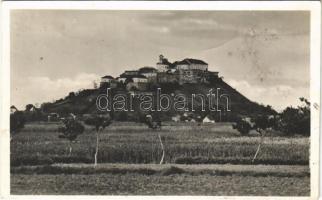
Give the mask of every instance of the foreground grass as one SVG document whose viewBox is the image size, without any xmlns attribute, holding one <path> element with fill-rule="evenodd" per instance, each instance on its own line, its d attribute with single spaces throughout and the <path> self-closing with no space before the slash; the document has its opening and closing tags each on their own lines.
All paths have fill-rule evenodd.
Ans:
<svg viewBox="0 0 322 200">
<path fill-rule="evenodd" d="M 308 165 L 309 159 L 309 138 L 266 137 L 255 163 L 250 163 L 253 157 L 260 139 L 259 137 L 242 137 L 228 124 L 221 124 L 197 126 L 194 124 L 187 124 L 183 123 L 176 126 L 172 124 L 166 124 L 159 133 L 161 134 L 165 145 L 165 162 L 170 163 L 193 164 L 212 163 L 253 164 L 295 164 Z M 87 127 L 85 133 L 78 138 L 77 142 L 73 144 L 73 152 L 71 156 L 67 156 L 68 152 L 68 141 L 62 140 L 58 138 L 59 133 L 57 132 L 58 124 L 38 123 L 27 124 L 23 131 L 12 140 L 11 147 L 11 166 L 32 165 L 37 165 L 59 163 L 92 163 L 95 150 L 95 136 L 94 132 L 91 128 Z M 141 124 L 129 123 L 114 123 L 100 134 L 100 147 L 98 158 L 98 163 L 158 163 L 161 157 L 161 149 L 156 132 L 149 129 L 145 126 Z"/>
<path fill-rule="evenodd" d="M 35 166 L 13 167 L 11 177 L 11 193 L 14 194 L 52 195 L 50 194 L 81 195 L 220 195 L 245 195 L 249 196 L 254 195 L 267 196 L 309 196 L 310 190 L 310 175 L 308 166 L 295 166 L 277 165 L 273 166 L 257 165 L 173 165 L 139 164 L 99 164 L 95 169 L 92 165 L 84 164 L 57 164 L 49 166 Z"/>
<path fill-rule="evenodd" d="M 165 159 L 166 165 L 155 165 L 159 162 L 161 155 L 161 149 L 156 132 L 152 131 L 142 124 L 124 123 L 114 123 L 100 134 L 100 148 L 98 157 L 99 165 L 94 169 L 92 164 L 95 147 L 95 135 L 93 130 L 88 127 L 73 145 L 73 154 L 68 156 L 68 142 L 58 138 L 57 124 L 37 123 L 28 125 L 11 142 L 11 194 L 35 194 L 116 195 L 233 195 L 308 196 L 310 192 L 309 147 L 309 138 L 265 137 L 264 142 L 255 163 L 250 163 L 260 139 L 256 137 L 242 137 L 228 124 L 220 124 L 201 126 L 183 123 L 176 126 L 167 123 L 159 132 L 163 139 L 166 153 Z M 223 165 L 223 163 L 231 163 L 235 165 Z"/>
<path fill-rule="evenodd" d="M 310 192 L 309 181 L 310 183 L 310 177 L 279 177 L 271 176 L 261 177 L 233 175 L 221 176 L 177 174 L 167 176 L 157 175 L 146 175 L 134 173 L 129 173 L 125 174 L 92 174 L 88 175 L 78 174 L 62 174 L 50 175 L 46 174 L 38 175 L 33 175 L 17 174 L 11 175 L 11 194 L 19 194 L 48 195 L 52 194 L 67 195 L 209 195 L 228 196 L 232 195 L 237 196 L 241 195 L 250 196 L 254 195 L 267 196 L 309 196 Z"/>
</svg>

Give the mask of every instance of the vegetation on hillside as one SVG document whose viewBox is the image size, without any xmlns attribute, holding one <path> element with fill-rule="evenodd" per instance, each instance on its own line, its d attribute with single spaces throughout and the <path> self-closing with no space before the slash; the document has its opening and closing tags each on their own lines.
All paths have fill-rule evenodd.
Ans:
<svg viewBox="0 0 322 200">
<path fill-rule="evenodd" d="M 208 115 L 216 121 L 235 121 L 238 116 L 256 116 L 260 114 L 269 115 L 273 115 L 277 113 L 271 106 L 265 106 L 251 101 L 241 94 L 238 91 L 231 87 L 221 79 L 215 78 L 208 83 L 192 84 L 185 84 L 181 85 L 174 83 L 150 83 L 145 91 L 141 92 L 156 92 L 156 88 L 161 88 L 162 94 L 181 94 L 186 95 L 189 109 L 192 103 L 191 94 L 202 94 L 206 96 L 209 92 L 210 89 L 216 90 L 216 88 L 220 88 L 220 94 L 227 94 L 230 98 L 229 106 L 231 111 L 227 112 L 227 106 L 225 101 L 219 101 L 218 108 L 222 111 L 209 112 L 209 101 L 204 102 L 206 111 L 205 112 L 201 111 L 201 100 L 197 98 L 194 100 L 195 110 L 194 112 L 196 116 L 201 115 L 205 116 Z M 51 103 L 48 102 L 41 105 L 41 111 L 45 113 L 57 113 L 64 117 L 70 113 L 78 115 L 93 113 L 99 113 L 99 112 L 96 106 L 96 99 L 99 94 L 106 94 L 106 86 L 95 89 L 87 89 L 76 92 L 70 92 L 68 96 Z M 134 111 L 128 112 L 116 112 L 115 115 L 114 120 L 119 121 L 140 121 L 139 116 L 143 114 L 138 108 L 140 102 L 134 99 L 133 106 Z M 174 116 L 182 113 L 182 112 L 171 109 L 168 111 L 162 112 L 160 117 L 162 121 L 169 121 Z M 126 94 L 129 92 L 123 87 L 119 86 L 119 87 L 111 89 L 109 95 L 113 96 L 120 93 Z"/>
</svg>

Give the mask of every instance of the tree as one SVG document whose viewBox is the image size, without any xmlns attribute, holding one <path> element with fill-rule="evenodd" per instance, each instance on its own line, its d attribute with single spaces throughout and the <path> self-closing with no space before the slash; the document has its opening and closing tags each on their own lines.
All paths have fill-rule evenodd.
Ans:
<svg viewBox="0 0 322 200">
<path fill-rule="evenodd" d="M 298 134 L 309 136 L 310 134 L 310 102 L 306 99 L 302 97 L 301 96 L 300 101 L 304 103 L 303 104 L 302 106 L 298 106 L 297 108 L 292 107 L 288 107 L 280 113 L 279 129 L 289 135 Z"/>
<path fill-rule="evenodd" d="M 152 129 L 153 130 L 160 130 L 161 128 L 161 120 L 158 120 L 154 121 L 151 115 L 146 115 L 146 116 L 143 122 L 148 125 L 148 127 Z M 165 151 L 164 146 L 162 141 L 162 137 L 160 135 L 158 131 L 157 133 L 160 143 L 162 151 L 162 156 L 159 164 L 163 164 L 165 155 Z"/>
<path fill-rule="evenodd" d="M 269 128 L 275 127 L 275 124 L 274 117 L 270 117 L 266 115 L 259 115 L 252 119 L 252 121 L 254 124 L 253 129 L 254 129 L 262 135 L 264 132 L 265 131 Z"/>
<path fill-rule="evenodd" d="M 68 98 L 72 99 L 73 98 L 76 96 L 75 92 L 70 92 L 68 96 Z"/>
<path fill-rule="evenodd" d="M 24 113 L 21 111 L 17 111 L 11 114 L 10 115 L 10 140 L 12 139 L 14 135 L 18 133 L 24 128 L 25 122 L 26 121 L 25 118 Z"/>
<path fill-rule="evenodd" d="M 68 118 L 64 120 L 63 121 L 64 126 L 58 128 L 58 131 L 62 133 L 62 135 L 57 136 L 60 138 L 69 140 L 69 156 L 71 155 L 72 151 L 72 142 L 74 142 L 78 136 L 84 132 L 84 126 L 78 121 L 74 118 Z"/>
<path fill-rule="evenodd" d="M 97 165 L 97 157 L 99 149 L 99 131 L 104 129 L 105 127 L 109 126 L 112 122 L 112 118 L 110 114 L 98 114 L 100 115 L 95 115 L 88 117 L 84 120 L 85 124 L 89 125 L 90 126 L 94 126 L 96 131 L 96 148 L 94 158 L 94 167 L 98 166 Z"/>
<path fill-rule="evenodd" d="M 247 121 L 242 119 L 238 119 L 236 123 L 236 124 L 233 125 L 233 128 L 238 130 L 242 135 L 246 135 L 248 134 L 250 130 L 256 130 L 259 134 L 260 132 L 260 141 L 258 145 L 257 149 L 252 160 L 252 162 L 254 162 L 258 154 L 263 143 L 264 138 L 264 134 L 267 129 L 276 127 L 276 118 L 272 116 L 263 115 L 259 115 L 253 118 L 252 118 L 250 122 Z"/>
<path fill-rule="evenodd" d="M 25 111 L 32 111 L 30 110 L 34 107 L 33 104 L 27 104 L 25 108 Z"/>
<path fill-rule="evenodd" d="M 276 125 L 275 117 L 270 117 L 266 115 L 261 115 L 257 116 L 253 119 L 252 120 L 254 124 L 253 129 L 254 129 L 259 133 L 260 133 L 261 138 L 254 156 L 252 160 L 252 162 L 254 162 L 259 152 L 264 140 L 264 134 L 267 129 L 270 128 L 276 127 L 275 123 Z"/>
<path fill-rule="evenodd" d="M 235 123 L 234 123 L 232 127 L 241 133 L 241 135 L 247 135 L 250 131 L 252 128 L 251 124 L 245 120 L 244 120 L 240 118 L 238 118 Z"/>
<path fill-rule="evenodd" d="M 40 109 L 42 112 L 46 112 L 47 113 L 51 111 L 52 104 L 47 102 L 46 103 L 42 103 L 40 107 Z"/>
</svg>

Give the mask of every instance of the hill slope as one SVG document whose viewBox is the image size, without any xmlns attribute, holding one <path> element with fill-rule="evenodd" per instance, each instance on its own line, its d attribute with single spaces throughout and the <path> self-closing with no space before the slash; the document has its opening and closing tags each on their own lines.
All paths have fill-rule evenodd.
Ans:
<svg viewBox="0 0 322 200">
<path fill-rule="evenodd" d="M 171 108 L 169 111 L 157 112 L 143 112 L 139 106 L 142 101 L 138 98 L 133 100 L 133 111 L 117 111 L 113 112 L 114 116 L 116 120 L 128 120 L 132 121 L 139 120 L 142 115 L 149 113 L 156 115 L 163 120 L 169 120 L 174 116 L 182 115 L 185 113 L 189 113 L 194 119 L 197 115 L 203 117 L 207 116 L 218 121 L 233 121 L 238 116 L 252 116 L 260 114 L 274 114 L 276 112 L 268 106 L 264 106 L 250 100 L 244 96 L 221 79 L 217 78 L 212 80 L 208 83 L 194 84 L 185 84 L 181 85 L 172 83 L 152 85 L 146 90 L 141 92 L 146 92 L 153 93 L 153 98 L 155 97 L 157 88 L 161 88 L 161 94 L 177 95 L 180 94 L 186 96 L 186 108 L 190 111 L 177 111 Z M 62 116 L 72 113 L 81 115 L 82 114 L 87 114 L 100 113 L 96 105 L 96 97 L 101 94 L 106 94 L 106 88 L 101 88 L 99 89 L 90 89 L 84 90 L 76 94 L 72 92 L 69 95 L 63 99 L 58 100 L 53 103 L 47 103 L 43 104 L 43 111 L 47 113 L 57 112 Z M 216 98 L 213 99 L 214 104 L 212 107 L 218 108 L 222 111 L 209 111 L 209 100 L 207 96 L 211 89 L 215 95 L 218 88 L 220 90 L 219 95 L 225 94 L 225 95 L 229 96 L 229 111 L 227 111 L 227 100 L 224 98 L 219 98 L 218 103 L 216 103 Z M 109 95 L 113 97 L 116 94 L 124 94 L 129 95 L 128 91 L 119 87 L 111 90 Z M 204 100 L 198 97 L 198 93 L 204 95 Z M 165 106 L 167 102 L 161 101 L 161 105 Z M 202 111 L 202 104 L 204 107 L 205 111 Z M 193 100 L 192 94 L 196 95 Z M 191 110 L 193 104 L 194 111 Z M 153 106 L 156 106 L 155 100 Z"/>
</svg>

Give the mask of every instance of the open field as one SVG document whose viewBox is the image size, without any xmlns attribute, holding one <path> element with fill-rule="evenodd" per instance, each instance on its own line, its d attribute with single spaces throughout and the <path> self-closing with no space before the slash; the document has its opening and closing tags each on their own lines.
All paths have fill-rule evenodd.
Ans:
<svg viewBox="0 0 322 200">
<path fill-rule="evenodd" d="M 72 144 L 73 148 L 72 155 L 68 157 L 69 149 L 69 142 L 58 138 L 58 123 L 39 123 L 27 124 L 21 133 L 15 136 L 11 142 L 11 194 L 59 194 L 130 195 L 255 195 L 308 196 L 310 192 L 309 147 L 309 138 L 301 137 L 285 137 L 275 136 L 265 137 L 262 147 L 255 162 L 251 162 L 260 139 L 256 136 L 243 137 L 226 123 L 209 124 L 200 126 L 188 123 L 180 123 L 175 126 L 171 123 L 165 124 L 159 132 L 162 137 L 165 148 L 165 165 L 158 165 L 161 157 L 161 148 L 156 132 L 141 124 L 135 123 L 124 123 L 116 122 L 100 133 L 100 148 L 98 156 L 98 166 L 93 168 L 93 158 L 96 140 L 95 133 L 92 128 L 87 127 L 84 133 L 77 138 L 77 142 Z"/>
<path fill-rule="evenodd" d="M 182 123 L 177 126 L 171 124 L 163 126 L 159 132 L 162 136 L 165 147 L 165 163 L 197 164 L 204 163 L 217 163 L 250 164 L 255 153 L 260 139 L 259 137 L 242 137 L 228 124 L 214 124 L 200 126 Z M 68 156 L 69 148 L 69 142 L 58 138 L 59 133 L 57 132 L 58 124 L 53 123 L 51 124 L 28 124 L 20 134 L 15 136 L 11 143 L 11 165 L 15 166 L 24 165 L 49 164 L 58 163 L 92 163 L 96 143 L 95 132 L 88 126 L 84 133 L 78 137 L 77 141 L 72 144 L 73 148 L 72 156 Z M 100 144 L 98 158 L 98 163 L 159 163 L 161 156 L 161 147 L 156 132 L 141 124 L 131 123 L 115 123 L 100 133 Z M 293 138 L 281 137 L 265 137 L 264 142 L 256 160 L 254 164 L 308 164 L 309 160 L 309 138 L 301 137 Z"/>
</svg>

